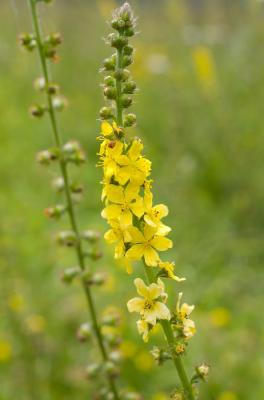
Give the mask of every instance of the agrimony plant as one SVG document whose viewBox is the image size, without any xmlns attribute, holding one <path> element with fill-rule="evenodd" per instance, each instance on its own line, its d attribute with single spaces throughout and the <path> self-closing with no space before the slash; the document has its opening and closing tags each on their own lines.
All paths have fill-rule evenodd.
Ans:
<svg viewBox="0 0 264 400">
<path fill-rule="evenodd" d="M 129 38 L 135 35 L 136 23 L 130 4 L 126 3 L 113 13 L 111 24 L 114 32 L 109 34 L 106 42 L 114 49 L 114 53 L 108 58 L 104 60 L 102 71 L 106 74 L 103 85 L 104 95 L 108 104 L 101 109 L 100 114 L 102 121 L 100 138 L 101 142 L 99 153 L 100 161 L 103 171 L 103 184 L 102 199 L 106 205 L 102 212 L 102 217 L 106 219 L 111 228 L 105 234 L 106 241 L 115 245 L 114 254 L 115 259 L 121 259 L 125 261 L 129 274 L 132 270 L 133 262 L 141 260 L 146 276 L 145 282 L 139 277 L 133 280 L 139 296 L 128 301 L 127 305 L 129 312 L 135 312 L 139 314 L 137 328 L 146 343 L 149 339 L 149 335 L 156 324 L 161 324 L 166 340 L 164 348 L 154 347 L 152 353 L 158 364 L 162 364 L 167 360 L 172 360 L 176 368 L 181 385 L 171 394 L 171 398 L 180 400 L 184 399 L 193 400 L 198 397 L 197 382 L 206 379 L 210 368 L 205 364 L 198 365 L 191 379 L 187 376 L 182 360 L 188 344 L 195 333 L 195 322 L 189 317 L 195 307 L 181 302 L 183 292 L 179 292 L 177 304 L 173 310 L 167 304 L 167 295 L 164 280 L 171 279 L 178 283 L 184 280 L 174 274 L 174 262 L 167 260 L 162 260 L 159 253 L 164 252 L 173 247 L 173 243 L 167 236 L 172 229 L 162 221 L 168 214 L 168 207 L 163 204 L 154 205 L 152 192 L 151 163 L 143 154 L 143 142 L 136 136 L 128 136 L 125 128 L 134 127 L 136 123 L 136 115 L 126 112 L 133 102 L 133 95 L 136 91 L 137 87 L 127 67 L 133 62 L 133 48 L 129 43 Z"/>
<path fill-rule="evenodd" d="M 92 272 L 88 267 L 87 259 L 97 260 L 102 256 L 98 248 L 99 233 L 93 230 L 81 231 L 77 219 L 76 207 L 83 190 L 82 185 L 72 181 L 69 172 L 69 165 L 81 166 L 85 161 L 85 154 L 79 143 L 75 140 L 63 144 L 63 142 L 57 119 L 57 111 L 62 111 L 66 104 L 66 100 L 60 93 L 59 86 L 53 82 L 49 69 L 49 62 L 58 61 L 57 50 L 62 41 L 61 34 L 56 32 L 43 37 L 37 8 L 42 3 L 51 3 L 51 0 L 29 0 L 29 8 L 32 16 L 33 28 L 33 33 L 24 33 L 20 35 L 19 39 L 22 46 L 29 51 L 37 50 L 41 68 L 41 77 L 37 78 L 34 83 L 35 89 L 42 92 L 44 97 L 43 104 L 36 104 L 29 109 L 32 116 L 39 119 L 44 116 L 49 117 L 53 142 L 52 147 L 38 153 L 37 160 L 40 164 L 48 166 L 57 162 L 60 175 L 54 182 L 55 189 L 63 195 L 62 203 L 48 208 L 44 211 L 48 218 L 58 219 L 67 214 L 69 222 L 69 230 L 58 232 L 57 241 L 59 245 L 72 248 L 75 253 L 78 267 L 66 268 L 62 277 L 63 281 L 69 283 L 76 279 L 80 280 L 87 301 L 91 322 L 84 323 L 80 328 L 77 335 L 80 341 L 86 341 L 93 335 L 95 339 L 101 356 L 100 362 L 91 364 L 87 367 L 87 376 L 98 382 L 98 387 L 94 399 L 121 399 L 117 387 L 116 379 L 118 375 L 117 367 L 111 356 L 113 350 L 116 346 L 115 339 L 102 334 L 102 326 L 109 324 L 114 325 L 118 323 L 118 316 L 108 314 L 106 320 L 98 317 L 92 292 L 92 287 L 100 285 L 104 282 L 104 275 Z"/>
</svg>

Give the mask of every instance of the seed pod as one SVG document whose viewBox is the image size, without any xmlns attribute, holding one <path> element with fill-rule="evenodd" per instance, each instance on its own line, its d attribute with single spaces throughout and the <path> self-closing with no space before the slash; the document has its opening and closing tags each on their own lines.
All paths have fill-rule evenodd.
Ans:
<svg viewBox="0 0 264 400">
<path fill-rule="evenodd" d="M 107 99 L 112 100 L 116 99 L 117 93 L 116 88 L 112 87 L 106 87 L 104 90 L 104 95 L 105 95 Z"/>
<path fill-rule="evenodd" d="M 66 269 L 62 272 L 61 279 L 64 283 L 72 283 L 72 282 L 80 273 L 80 268 L 78 267 L 71 267 Z"/>
<path fill-rule="evenodd" d="M 29 111 L 32 116 L 38 118 L 39 118 L 43 116 L 46 110 L 46 107 L 42 105 L 36 104 L 31 106 Z"/>
<path fill-rule="evenodd" d="M 78 330 L 76 335 L 78 340 L 81 342 L 86 342 L 91 339 L 92 335 L 92 327 L 90 323 L 88 322 L 81 324 Z"/>
<path fill-rule="evenodd" d="M 113 112 L 112 108 L 108 107 L 102 107 L 100 111 L 100 117 L 104 120 L 105 120 L 109 119 L 113 117 Z"/>
<path fill-rule="evenodd" d="M 137 87 L 135 82 L 131 80 L 126 82 L 125 83 L 123 87 L 123 93 L 128 94 L 133 94 L 135 92 L 136 88 Z"/>
<path fill-rule="evenodd" d="M 128 108 L 132 103 L 132 98 L 130 96 L 122 95 L 121 100 L 121 104 L 123 108 Z"/>
<path fill-rule="evenodd" d="M 135 125 L 136 123 L 136 115 L 131 113 L 132 114 L 129 114 L 125 115 L 124 120 L 124 126 L 127 127 L 131 127 Z"/>
<path fill-rule="evenodd" d="M 75 245 L 76 245 L 77 239 L 75 233 L 72 231 L 62 231 L 58 233 L 56 238 L 58 243 L 59 244 L 63 246 L 71 247 Z"/>
</svg>

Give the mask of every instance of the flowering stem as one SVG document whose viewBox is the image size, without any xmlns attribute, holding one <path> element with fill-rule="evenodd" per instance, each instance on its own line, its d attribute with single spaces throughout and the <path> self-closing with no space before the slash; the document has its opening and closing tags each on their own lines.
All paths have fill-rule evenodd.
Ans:
<svg viewBox="0 0 264 400">
<path fill-rule="evenodd" d="M 191 384 L 190 383 L 184 368 L 181 358 L 178 356 L 173 352 L 172 353 L 173 361 L 180 379 L 183 387 L 187 395 L 189 400 L 195 400 Z M 169 347 L 173 348 L 175 344 L 175 340 L 171 326 L 168 320 L 160 320 L 160 323 L 162 327 L 168 343 Z M 152 270 L 151 267 L 147 266 L 144 261 L 144 267 L 147 279 L 149 283 L 149 284 L 154 283 L 156 283 L 156 279 L 155 275 Z"/>
<path fill-rule="evenodd" d="M 67 210 L 71 226 L 76 238 L 76 254 L 80 268 L 84 271 L 86 269 L 80 234 L 76 219 L 75 212 L 71 195 L 67 165 L 64 159 L 60 157 L 59 161 L 61 173 L 63 178 L 65 189 L 65 194 L 67 205 Z M 29 0 L 30 8 L 32 16 L 33 25 L 35 32 L 38 50 L 46 87 L 50 84 L 50 78 L 47 62 L 43 50 L 43 44 L 39 19 L 37 13 L 37 0 Z M 108 361 L 108 356 L 107 352 L 97 319 L 95 307 L 91 291 L 83 277 L 82 284 L 86 297 L 93 325 L 94 331 L 101 354 L 102 358 L 105 362 Z M 46 90 L 47 96 L 48 110 L 54 139 L 56 146 L 60 149 L 62 148 L 61 139 L 51 95 Z M 109 373 L 108 376 L 109 386 L 115 400 L 120 400 L 114 379 Z"/>
</svg>

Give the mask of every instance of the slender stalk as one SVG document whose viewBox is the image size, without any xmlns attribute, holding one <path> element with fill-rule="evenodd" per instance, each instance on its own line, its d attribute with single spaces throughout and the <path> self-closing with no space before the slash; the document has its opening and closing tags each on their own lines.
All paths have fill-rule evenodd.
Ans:
<svg viewBox="0 0 264 400">
<path fill-rule="evenodd" d="M 122 87 L 122 83 L 121 81 L 117 79 L 116 82 L 116 88 L 117 92 L 116 101 L 116 107 L 117 113 L 116 117 L 117 121 L 117 124 L 122 127 L 123 125 L 123 109 L 121 103 Z M 123 52 L 122 49 L 117 49 L 117 63 L 116 70 L 120 70 L 122 67 Z"/>
<path fill-rule="evenodd" d="M 172 352 L 173 361 L 180 379 L 183 387 L 187 395 L 189 400 L 195 400 L 195 399 L 192 388 L 184 368 L 181 358 Z M 170 321 L 162 320 L 161 319 L 160 323 L 162 327 L 168 343 L 169 347 L 173 347 L 175 344 L 175 340 L 171 326 L 169 322 Z M 151 268 L 144 263 L 144 267 L 147 279 L 149 283 L 149 284 L 154 283 L 156 282 L 156 278 Z"/>
<path fill-rule="evenodd" d="M 85 270 L 85 265 L 84 252 L 83 254 L 81 239 L 78 226 L 76 219 L 75 212 L 71 195 L 67 165 L 62 157 L 59 161 L 61 172 L 64 182 L 68 216 L 72 229 L 75 233 L 77 242 L 75 248 L 79 265 L 82 270 Z M 29 0 L 32 17 L 33 25 L 35 31 L 39 55 L 46 86 L 50 83 L 50 76 L 46 59 L 43 50 L 43 44 L 40 26 L 40 22 L 37 13 L 37 0 Z M 107 352 L 97 319 L 95 307 L 91 291 L 83 278 L 82 283 L 86 298 L 89 308 L 90 316 L 92 320 L 94 331 L 103 361 L 108 361 L 108 356 Z M 55 144 L 60 150 L 62 146 L 60 133 L 58 127 L 56 116 L 52 101 L 51 95 L 47 92 L 48 110 Z M 115 400 L 119 400 L 118 390 L 117 390 L 115 381 L 109 373 L 108 375 L 109 387 L 113 395 Z"/>
</svg>

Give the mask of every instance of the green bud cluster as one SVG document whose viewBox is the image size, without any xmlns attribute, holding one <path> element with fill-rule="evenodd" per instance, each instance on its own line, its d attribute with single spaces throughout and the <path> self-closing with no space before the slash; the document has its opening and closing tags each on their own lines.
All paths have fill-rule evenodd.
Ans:
<svg viewBox="0 0 264 400">
<path fill-rule="evenodd" d="M 103 91 L 105 98 L 110 104 L 100 109 L 100 118 L 103 120 L 113 120 L 121 127 L 133 127 L 136 123 L 136 118 L 135 114 L 130 113 L 123 115 L 125 110 L 129 108 L 133 103 L 133 95 L 137 91 L 137 86 L 131 77 L 130 72 L 127 68 L 133 63 L 133 55 L 134 49 L 129 43 L 129 38 L 135 35 L 136 21 L 129 3 L 125 3 L 123 6 L 114 11 L 111 22 L 111 26 L 115 30 L 107 36 L 106 43 L 115 49 L 115 53 L 104 60 L 102 70 L 106 75 L 103 84 Z"/>
</svg>

